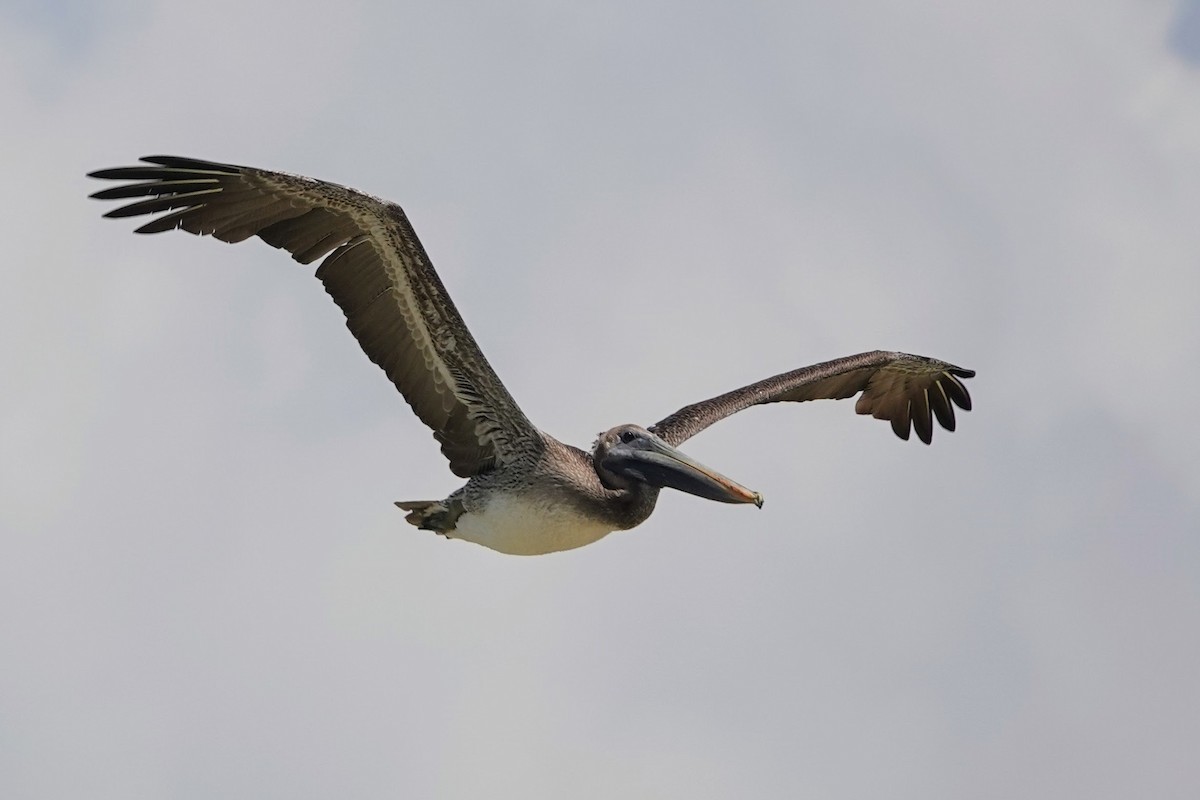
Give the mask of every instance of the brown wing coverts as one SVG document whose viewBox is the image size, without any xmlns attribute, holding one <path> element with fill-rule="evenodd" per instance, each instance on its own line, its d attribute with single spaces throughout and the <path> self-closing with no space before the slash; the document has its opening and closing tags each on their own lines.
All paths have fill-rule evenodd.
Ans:
<svg viewBox="0 0 1200 800">
<path fill-rule="evenodd" d="M 776 402 L 798 402 L 819 399 L 844 399 L 862 391 L 856 405 L 856 412 L 890 421 L 893 431 L 902 439 L 907 440 L 913 428 L 923 443 L 931 443 L 934 417 L 948 432 L 955 429 L 954 405 L 968 412 L 971 408 L 971 397 L 960 379 L 974 377 L 974 372 L 938 360 L 898 352 L 872 351 L 803 368 L 769 378 L 714 398 L 685 407 L 649 428 L 674 447 L 716 422 L 753 405 Z"/>
<path fill-rule="evenodd" d="M 316 273 L 346 315 L 348 326 L 370 359 L 383 368 L 423 422 L 432 428 L 454 473 L 465 478 L 540 447 L 541 438 L 502 385 L 465 326 L 400 206 L 342 186 L 284 173 L 178 157 L 156 156 L 143 158 L 144 165 L 93 171 L 91 177 L 132 182 L 95 192 L 92 197 L 105 200 L 145 198 L 109 211 L 107 218 L 164 213 L 137 229 L 140 234 L 179 229 L 236 243 L 255 235 L 305 264 L 326 256 Z"/>
</svg>

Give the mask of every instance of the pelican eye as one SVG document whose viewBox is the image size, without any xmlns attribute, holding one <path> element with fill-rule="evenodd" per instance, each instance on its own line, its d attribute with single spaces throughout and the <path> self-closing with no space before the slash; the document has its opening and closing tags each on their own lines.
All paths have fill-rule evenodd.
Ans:
<svg viewBox="0 0 1200 800">
<path fill-rule="evenodd" d="M 627 430 L 620 433 L 620 440 L 625 443 L 629 443 L 633 441 L 636 437 L 636 432 Z"/>
</svg>

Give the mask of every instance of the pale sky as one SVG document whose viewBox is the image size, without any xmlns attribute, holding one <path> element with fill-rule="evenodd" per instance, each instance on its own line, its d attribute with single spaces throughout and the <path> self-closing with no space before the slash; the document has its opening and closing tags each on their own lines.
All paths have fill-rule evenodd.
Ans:
<svg viewBox="0 0 1200 800">
<path fill-rule="evenodd" d="M 287 3 L 31 2 L 0 2 L 0 129 L 6 289 L 0 293 L 0 796 L 7 798 L 478 797 L 1191 798 L 1200 792 L 1200 443 L 1193 404 L 1200 391 L 1200 3 L 1141 0 L 981 3 Z M 536 425 L 581 447 L 618 422 L 651 423 L 682 405 L 800 365 L 881 347 L 931 355 L 974 369 L 975 409 L 929 447 L 900 440 L 845 402 L 752 408 L 686 443 L 690 454 L 766 496 L 762 511 L 665 492 L 647 524 L 574 552 L 520 559 L 410 528 L 391 501 L 442 497 L 457 487 L 432 438 L 350 336 L 312 271 L 255 240 L 235 247 L 178 233 L 137 238 L 129 221 L 104 221 L 85 172 L 161 152 L 287 170 L 352 185 L 402 204 L 487 356 Z"/>
</svg>

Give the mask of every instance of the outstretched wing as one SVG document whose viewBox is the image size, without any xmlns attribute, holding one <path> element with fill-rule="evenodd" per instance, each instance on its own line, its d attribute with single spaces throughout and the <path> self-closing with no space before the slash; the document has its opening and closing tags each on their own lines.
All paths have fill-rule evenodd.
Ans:
<svg viewBox="0 0 1200 800">
<path fill-rule="evenodd" d="M 794 370 L 683 408 L 652 426 L 650 430 L 675 447 L 714 423 L 748 407 L 765 403 L 848 398 L 861 391 L 855 411 L 890 421 L 895 434 L 907 441 L 912 427 L 923 443 L 930 444 L 933 431 L 933 416 L 947 431 L 955 430 L 954 405 L 966 411 L 972 409 L 969 393 L 959 379 L 973 377 L 975 372 L 930 358 L 897 352 L 873 351 Z"/>
<path fill-rule="evenodd" d="M 178 229 L 235 243 L 256 235 L 274 247 L 285 249 L 301 264 L 325 257 L 315 274 L 347 316 L 347 325 L 369 358 L 384 370 L 422 421 L 432 429 L 455 475 L 467 478 L 515 458 L 537 452 L 542 439 L 497 377 L 460 317 L 401 207 L 343 186 L 289 174 L 177 157 L 143 157 L 144 165 L 98 170 L 90 176 L 127 182 L 91 195 L 104 200 L 143 198 L 105 214 L 108 218 L 164 213 L 136 230 L 142 234 Z"/>
</svg>

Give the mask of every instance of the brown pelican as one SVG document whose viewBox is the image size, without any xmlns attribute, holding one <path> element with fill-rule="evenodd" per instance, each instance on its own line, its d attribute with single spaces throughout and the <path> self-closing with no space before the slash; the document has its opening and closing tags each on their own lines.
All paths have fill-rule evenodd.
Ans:
<svg viewBox="0 0 1200 800">
<path fill-rule="evenodd" d="M 124 182 L 91 195 L 104 200 L 143 198 L 106 213 L 107 218 L 162 213 L 136 230 L 142 234 L 179 229 L 233 243 L 255 236 L 306 264 L 325 257 L 315 274 L 348 318 L 346 323 L 368 357 L 385 371 L 420 419 L 432 429 L 453 474 L 470 480 L 442 501 L 396 502 L 412 525 L 511 554 L 538 554 L 581 547 L 617 530 L 633 529 L 652 513 L 661 488 L 668 487 L 720 502 L 763 504 L 761 496 L 683 454 L 676 447 L 720 419 L 757 404 L 850 397 L 861 392 L 855 411 L 889 421 L 899 438 L 908 439 L 912 428 L 926 445 L 931 441 L 934 417 L 947 431 L 955 428 L 954 406 L 970 410 L 970 396 L 960 380 L 975 373 L 938 360 L 896 352 L 873 351 L 793 370 L 683 408 L 648 428 L 626 423 L 600 435 L 589 454 L 543 433 L 528 420 L 487 362 L 459 314 L 400 206 L 343 186 L 284 173 L 178 157 L 151 156 L 137 166 L 98 170 L 91 177 Z"/>
</svg>

